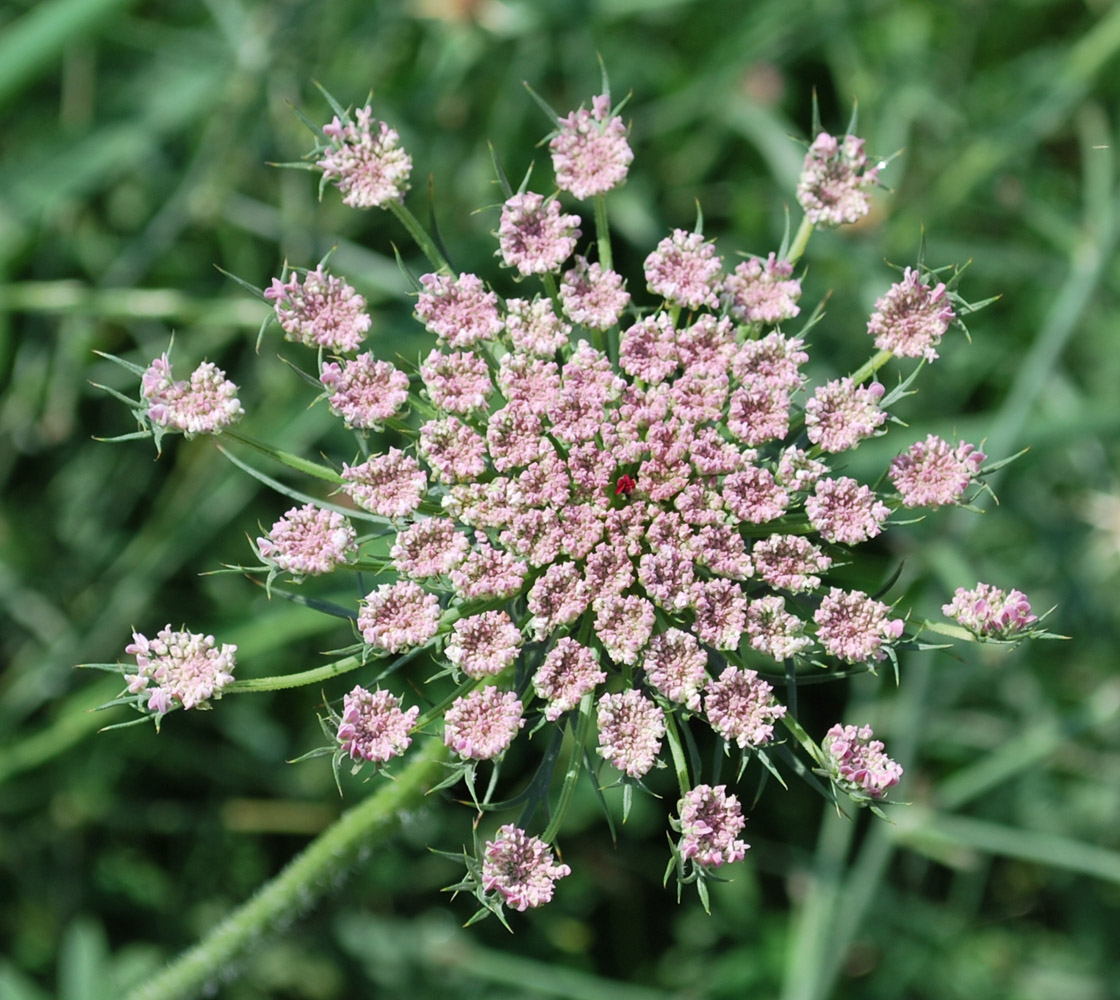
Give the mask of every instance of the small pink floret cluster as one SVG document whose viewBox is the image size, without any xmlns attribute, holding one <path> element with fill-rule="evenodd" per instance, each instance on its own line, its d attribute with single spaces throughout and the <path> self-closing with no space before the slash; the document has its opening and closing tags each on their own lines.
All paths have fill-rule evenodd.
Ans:
<svg viewBox="0 0 1120 1000">
<path fill-rule="evenodd" d="M 365 311 L 366 301 L 350 285 L 335 276 L 327 274 L 321 265 L 301 278 L 293 272 L 286 283 L 274 277 L 270 287 L 264 291 L 265 298 L 273 301 L 275 315 L 287 339 L 314 348 L 323 348 L 337 352 L 350 352 L 357 349 L 371 326 L 371 318 Z"/>
<path fill-rule="evenodd" d="M 556 863 L 551 848 L 542 840 L 511 824 L 506 824 L 499 829 L 494 840 L 486 842 L 482 861 L 482 888 L 487 892 L 496 892 L 507 906 L 519 911 L 544 905 L 552 899 L 555 882 L 571 873 L 569 865 Z"/>
<path fill-rule="evenodd" d="M 351 560 L 357 553 L 357 536 L 352 526 L 345 516 L 336 511 L 330 511 L 308 503 L 302 507 L 292 508 L 273 524 L 266 536 L 257 538 L 257 547 L 262 559 L 297 578 L 328 573 Z"/>
<path fill-rule="evenodd" d="M 582 108 L 559 120 L 559 132 L 549 141 L 557 187 L 580 199 L 601 195 L 621 184 L 625 180 L 633 155 L 627 140 L 627 130 L 621 118 L 610 114 L 609 95 L 600 95 L 593 98 L 591 111 Z"/>
<path fill-rule="evenodd" d="M 405 752 L 411 744 L 410 734 L 419 713 L 419 706 L 413 706 L 406 711 L 401 711 L 399 699 L 391 693 L 380 689 L 371 691 L 358 685 L 343 698 L 343 709 L 336 737 L 342 752 L 352 759 L 383 763 Z"/>
<path fill-rule="evenodd" d="M 687 792 L 679 803 L 681 838 L 679 847 L 680 857 L 706 869 L 712 869 L 742 860 L 750 846 L 737 837 L 746 823 L 737 796 L 726 793 L 726 786 L 701 784 Z"/>
<path fill-rule="evenodd" d="M 923 441 L 917 442 L 893 460 L 889 470 L 889 478 L 899 492 L 905 507 L 936 507 L 958 503 L 980 471 L 987 456 L 968 443 L 961 443 L 954 447 L 939 437 L 931 434 Z"/>
<path fill-rule="evenodd" d="M 873 739 L 873 730 L 868 726 L 857 727 L 853 725 L 843 726 L 837 723 L 828 732 L 822 745 L 829 759 L 830 765 L 839 782 L 850 791 L 874 799 L 882 799 L 891 787 L 897 784 L 903 773 L 902 767 L 885 754 L 883 742 Z"/>
<path fill-rule="evenodd" d="M 935 348 L 956 316 L 949 301 L 945 283 L 939 283 L 932 288 L 923 281 L 919 272 L 909 267 L 905 269 L 903 280 L 891 286 L 887 293 L 876 301 L 875 310 L 868 322 L 867 331 L 873 337 L 876 347 L 904 357 L 922 357 L 931 362 L 939 356 Z"/>
<path fill-rule="evenodd" d="M 343 121 L 337 116 L 321 129 L 330 143 L 316 164 L 322 171 L 325 180 L 335 185 L 342 192 L 344 204 L 358 208 L 380 207 L 403 200 L 412 166 L 412 159 L 399 145 L 399 134 L 385 123 L 373 119 L 371 107 L 367 106 L 356 111 L 352 120 Z"/>
<path fill-rule="evenodd" d="M 140 394 L 147 405 L 146 416 L 153 424 L 165 429 L 182 432 L 189 438 L 199 434 L 216 434 L 240 419 L 245 414 L 237 395 L 237 386 L 225 377 L 225 373 L 210 362 L 202 362 L 192 374 L 189 381 L 174 380 L 168 354 L 164 354 L 152 361 L 142 377 Z"/>
<path fill-rule="evenodd" d="M 133 633 L 133 642 L 125 647 L 125 653 L 136 657 L 137 672 L 129 677 L 128 689 L 131 694 L 148 694 L 147 710 L 161 716 L 177 705 L 185 709 L 206 706 L 210 699 L 220 698 L 222 689 L 233 680 L 236 645 L 224 644 L 218 649 L 213 636 L 172 630 L 168 623 L 152 640 L 140 633 Z"/>
<path fill-rule="evenodd" d="M 868 190 L 877 185 L 879 166 L 869 167 L 864 149 L 864 140 L 850 134 L 839 139 L 821 131 L 810 146 L 797 187 L 797 198 L 808 220 L 814 224 L 832 227 L 856 222 L 867 214 L 870 208 Z"/>
<path fill-rule="evenodd" d="M 1030 603 L 1026 596 L 1018 590 L 1004 591 L 986 583 L 979 583 L 972 589 L 958 588 L 951 602 L 943 606 L 942 612 L 981 638 L 1008 639 L 1027 629 L 1039 619 L 1032 612 Z"/>
</svg>

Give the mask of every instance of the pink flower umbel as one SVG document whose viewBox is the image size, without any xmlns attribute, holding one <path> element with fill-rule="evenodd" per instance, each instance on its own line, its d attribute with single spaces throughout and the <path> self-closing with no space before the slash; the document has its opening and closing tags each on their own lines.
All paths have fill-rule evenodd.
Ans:
<svg viewBox="0 0 1120 1000">
<path fill-rule="evenodd" d="M 487 892 L 496 891 L 507 906 L 520 911 L 544 905 L 552 899 L 555 882 L 571 873 L 567 864 L 556 864 L 551 848 L 542 840 L 511 824 L 507 824 L 499 829 L 495 840 L 486 842 L 482 868 L 482 886 Z"/>
<path fill-rule="evenodd" d="M 757 257 L 740 263 L 724 282 L 722 296 L 731 316 L 741 322 L 773 324 L 796 317 L 801 312 L 796 303 L 801 295 L 801 281 L 792 277 L 793 265 L 785 260 L 779 260 L 774 252 L 764 261 Z"/>
<path fill-rule="evenodd" d="M 496 294 L 485 290 L 482 280 L 472 274 L 462 274 L 457 279 L 444 274 L 425 274 L 419 280 L 424 289 L 417 298 L 416 315 L 428 329 L 453 348 L 467 348 L 480 341 L 491 341 L 503 331 L 504 324 L 498 313 Z"/>
<path fill-rule="evenodd" d="M 153 424 L 166 429 L 183 432 L 188 438 L 200 434 L 216 434 L 239 419 L 245 414 L 237 395 L 237 386 L 225 377 L 225 373 L 210 362 L 203 362 L 192 374 L 189 382 L 173 380 L 171 366 L 166 353 L 151 362 L 142 379 L 142 396 L 148 405 L 146 415 Z"/>
<path fill-rule="evenodd" d="M 371 107 L 367 106 L 356 111 L 352 120 L 343 121 L 337 116 L 322 129 L 330 144 L 316 164 L 323 172 L 324 179 L 334 184 L 342 192 L 344 204 L 357 208 L 372 208 L 403 200 L 412 166 L 411 158 L 399 145 L 399 134 L 383 122 L 373 120 Z"/>
<path fill-rule="evenodd" d="M 328 573 L 353 559 L 357 552 L 356 533 L 347 518 L 338 512 L 319 508 L 309 502 L 302 507 L 289 509 L 271 528 L 266 536 L 257 538 L 257 549 L 265 561 L 298 578 Z"/>
<path fill-rule="evenodd" d="M 886 420 L 886 413 L 879 408 L 879 400 L 886 390 L 880 383 L 873 383 L 868 386 L 855 386 L 850 378 L 845 377 L 828 383 L 818 388 L 805 405 L 805 422 L 810 443 L 817 444 L 826 452 L 835 453 L 851 449 L 861 440 L 874 434 Z"/>
<path fill-rule="evenodd" d="M 678 804 L 681 837 L 679 849 L 681 858 L 703 868 L 711 869 L 742 860 L 750 846 L 737 837 L 746 823 L 737 796 L 727 794 L 725 785 L 712 786 L 702 783 L 686 793 Z"/>
<path fill-rule="evenodd" d="M 736 743 L 740 748 L 757 747 L 770 742 L 773 737 L 773 723 L 786 714 L 787 708 L 775 702 L 771 685 L 758 677 L 758 672 L 727 666 L 717 679 L 708 683 L 704 699 L 704 711 L 714 731 L 728 741 Z"/>
<path fill-rule="evenodd" d="M 889 509 L 870 488 L 848 477 L 822 479 L 817 482 L 813 495 L 806 499 L 805 507 L 810 523 L 826 541 L 854 545 L 881 534 L 882 524 L 889 514 Z"/>
<path fill-rule="evenodd" d="M 625 179 L 632 158 L 625 127 L 604 95 L 554 124 L 550 145 L 560 192 L 511 194 L 500 209 L 496 292 L 479 275 L 454 271 L 441 242 L 402 204 L 412 164 L 396 133 L 365 108 L 325 126 L 316 165 L 351 206 L 387 208 L 417 246 L 400 254 L 406 277 L 416 273 L 415 319 L 425 330 L 394 329 L 373 352 L 361 347 L 372 325 L 362 295 L 324 266 L 274 279 L 264 295 L 287 337 L 314 350 L 301 367 L 309 403 L 323 400 L 344 430 L 276 445 L 229 433 L 234 447 L 252 449 L 296 474 L 337 487 L 338 514 L 309 503 L 289 509 L 256 543 L 270 597 L 278 575 L 356 577 L 361 589 L 308 580 L 301 604 L 330 613 L 353 634 L 328 640 L 331 661 L 232 688 L 275 691 L 352 671 L 363 680 L 323 722 L 329 744 L 304 755 L 380 765 L 407 752 L 417 758 L 397 802 L 410 809 L 431 771 L 447 766 L 441 790 L 462 781 L 479 813 L 514 809 L 546 829 L 541 840 L 508 823 L 471 859 L 463 883 L 483 906 L 475 918 L 543 904 L 568 870 L 549 849 L 585 772 L 618 785 L 625 817 L 636 794 L 667 814 L 663 781 L 642 781 L 657 766 L 682 789 L 672 869 L 706 901 L 713 869 L 743 858 L 743 812 L 730 779 L 754 789 L 766 769 L 806 773 L 805 758 L 861 805 L 880 799 L 901 773 L 867 728 L 833 726 L 821 749 L 793 713 L 819 709 L 816 681 L 875 670 L 884 659 L 903 672 L 901 649 L 928 648 L 921 632 L 998 640 L 1044 636 L 1024 595 L 979 584 L 943 607 L 963 628 L 923 622 L 906 634 L 907 613 L 837 582 L 856 581 L 878 595 L 897 586 L 877 557 L 862 566 L 854 547 L 904 523 L 898 508 L 967 505 L 986 468 L 979 450 L 930 435 L 896 456 L 886 476 L 869 469 L 882 448 L 858 444 L 904 425 L 913 377 L 934 357 L 953 315 L 977 312 L 959 294 L 960 268 L 910 269 L 876 303 L 862 360 L 827 356 L 826 313 L 799 307 L 806 248 L 815 228 L 860 220 L 883 165 L 868 165 L 860 138 L 816 135 L 797 188 L 806 217 L 778 251 L 725 263 L 704 234 L 675 228 L 649 252 L 612 251 L 610 229 L 634 213 L 603 198 Z M 125 668 L 132 702 L 159 717 L 173 707 L 204 707 L 231 679 L 234 648 L 167 627 L 154 641 L 134 635 L 137 669 Z M 121 395 L 141 429 L 123 438 L 219 432 L 242 414 L 236 387 L 210 363 L 176 382 L 165 354 L 147 367 L 112 358 L 141 382 L 140 401 Z M 563 209 L 569 196 L 594 199 L 594 230 Z M 407 709 L 378 683 L 423 693 L 424 705 Z M 302 504 L 314 494 L 262 474 L 257 477 Z M 498 763 L 521 733 L 513 780 Z M 703 747 L 714 746 L 736 760 L 722 772 Z M 416 723 L 439 739 L 408 749 Z M 615 259 L 642 266 L 627 279 L 612 269 Z M 254 426 L 291 427 L 262 412 Z M 795 736 L 775 750 L 779 729 Z"/>
<path fill-rule="evenodd" d="M 357 619 L 357 625 L 367 643 L 376 648 L 392 653 L 423 644 L 436 635 L 440 620 L 439 602 L 435 595 L 428 593 L 413 581 L 400 581 L 394 584 L 382 584 L 364 598 Z"/>
<path fill-rule="evenodd" d="M 863 139 L 848 134 L 841 141 L 822 131 L 817 136 L 809 148 L 797 187 L 797 198 L 809 221 L 818 225 L 833 227 L 857 221 L 868 213 L 870 206 L 867 190 L 877 185 L 879 166 L 868 168 Z"/>
<path fill-rule="evenodd" d="M 398 414 L 409 400 L 409 380 L 407 375 L 387 362 L 375 359 L 372 353 L 366 352 L 349 361 L 324 363 L 319 379 L 327 392 L 331 411 L 342 417 L 348 428 L 380 430 L 383 422 Z"/>
<path fill-rule="evenodd" d="M 811 542 L 800 536 L 775 534 L 756 542 L 751 554 L 756 574 L 773 587 L 795 593 L 814 590 L 821 586 L 820 574 L 826 572 L 832 564 L 832 559 Z"/>
<path fill-rule="evenodd" d="M 419 713 L 418 705 L 402 712 L 398 697 L 385 690 L 370 691 L 358 685 L 344 697 L 342 717 L 336 736 L 341 748 L 351 759 L 383 763 L 404 753 L 412 743 L 410 733 Z"/>
<path fill-rule="evenodd" d="M 803 634 L 803 622 L 785 610 L 785 599 L 777 595 L 770 595 L 750 601 L 747 611 L 747 630 L 752 647 L 778 661 L 788 660 L 812 644 L 812 638 Z"/>
<path fill-rule="evenodd" d="M 371 326 L 371 317 L 365 312 L 366 300 L 349 285 L 335 276 L 326 274 L 321 266 L 307 273 L 302 282 L 295 272 L 285 284 L 275 277 L 263 295 L 274 302 L 274 311 L 287 339 L 308 346 L 342 353 L 356 350 Z"/>
<path fill-rule="evenodd" d="M 649 289 L 669 302 L 689 309 L 718 308 L 722 260 L 715 253 L 714 245 L 704 242 L 702 234 L 676 229 L 671 236 L 662 240 L 655 251 L 646 258 L 644 269 Z"/>
<path fill-rule="evenodd" d="M 618 322 L 623 311 L 630 302 L 631 296 L 624 288 L 622 276 L 610 269 L 604 269 L 598 261 L 589 265 L 585 257 L 576 255 L 574 267 L 564 273 L 559 291 L 565 314 L 573 322 L 594 329 L 606 330 Z"/>
<path fill-rule="evenodd" d="M 661 708 L 634 687 L 620 693 L 603 695 L 599 700 L 598 711 L 599 745 L 596 752 L 619 770 L 634 778 L 640 778 L 650 770 L 660 750 L 665 730 L 664 714 Z"/>
<path fill-rule="evenodd" d="M 876 301 L 875 311 L 869 319 L 867 330 L 874 338 L 876 347 L 902 357 L 922 357 L 931 362 L 939 357 L 935 349 L 955 316 L 943 282 L 932 288 L 922 280 L 919 272 L 909 267 L 905 269 L 903 280 L 891 286 L 887 293 Z"/>
<path fill-rule="evenodd" d="M 818 639 L 828 654 L 850 663 L 857 663 L 883 659 L 886 655 L 882 648 L 883 644 L 899 638 L 904 628 L 903 619 L 890 619 L 890 608 L 859 591 L 847 592 L 833 586 L 813 616 L 818 628 Z"/>
<path fill-rule="evenodd" d="M 891 787 L 897 784 L 903 773 L 903 768 L 884 753 L 884 743 L 873 738 L 873 730 L 868 726 L 843 726 L 836 724 L 828 732 L 822 745 L 828 758 L 830 769 L 838 783 L 847 791 L 874 799 L 882 799 Z"/>
<path fill-rule="evenodd" d="M 546 700 L 545 716 L 548 721 L 555 721 L 564 713 L 578 706 L 583 696 L 605 680 L 608 676 L 600 667 L 594 651 L 569 637 L 561 637 L 545 657 L 533 678 L 533 685 L 538 696 Z"/>
<path fill-rule="evenodd" d="M 621 118 L 610 114 L 609 95 L 600 95 L 593 98 L 591 111 L 580 108 L 561 120 L 559 132 L 549 143 L 558 187 L 581 199 L 603 194 L 624 182 L 633 155 L 627 141 L 627 130 Z"/>
<path fill-rule="evenodd" d="M 498 234 L 501 255 L 506 264 L 517 269 L 523 275 L 540 274 L 558 271 L 560 267 L 571 255 L 581 234 L 579 217 L 574 215 L 562 215 L 557 201 L 532 192 L 525 192 L 511 197 L 504 203 Z"/>
<path fill-rule="evenodd" d="M 427 485 L 426 476 L 415 459 L 396 448 L 391 448 L 383 455 L 376 456 L 357 466 L 343 465 L 342 474 L 344 481 L 342 488 L 361 509 L 386 517 L 395 518 L 412 513 L 419 505 Z"/>
<path fill-rule="evenodd" d="M 935 507 L 958 503 L 981 468 L 987 456 L 968 443 L 960 443 L 955 448 L 939 437 L 931 434 L 922 442 L 917 442 L 893 460 L 889 470 L 889 478 L 898 490 L 906 507 Z"/>
<path fill-rule="evenodd" d="M 708 679 L 707 668 L 707 655 L 694 636 L 675 628 L 671 628 L 653 637 L 644 655 L 643 664 L 650 682 L 661 694 L 697 713 L 701 706 L 700 693 Z"/>
<path fill-rule="evenodd" d="M 524 724 L 522 704 L 513 691 L 504 692 L 495 687 L 486 687 L 456 699 L 445 712 L 444 743 L 464 759 L 485 760 L 496 758 L 505 751 Z"/>
<path fill-rule="evenodd" d="M 468 676 L 474 678 L 497 675 L 515 661 L 522 643 L 521 633 L 505 611 L 494 610 L 460 619 L 454 623 L 451 636 L 445 648 L 445 656 Z"/>
<path fill-rule="evenodd" d="M 233 680 L 236 645 L 224 644 L 218 649 L 212 636 L 182 631 L 172 632 L 169 623 L 152 640 L 140 633 L 133 633 L 133 642 L 125 647 L 125 653 L 136 656 L 137 672 L 129 677 L 128 689 L 131 694 L 148 694 L 147 709 L 161 716 L 177 705 L 185 709 L 208 706 L 209 699 L 219 699 L 223 688 Z"/>
<path fill-rule="evenodd" d="M 979 583 L 971 590 L 957 588 L 952 601 L 942 607 L 942 613 L 950 617 L 982 639 L 1008 639 L 1025 630 L 1039 619 L 1031 611 L 1030 602 L 1024 594 L 1017 590 L 1005 592 L 989 584 Z"/>
</svg>

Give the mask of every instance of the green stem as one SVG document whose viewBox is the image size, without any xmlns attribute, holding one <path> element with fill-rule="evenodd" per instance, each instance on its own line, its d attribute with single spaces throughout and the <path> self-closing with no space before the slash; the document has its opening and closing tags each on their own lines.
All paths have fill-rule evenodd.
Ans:
<svg viewBox="0 0 1120 1000">
<path fill-rule="evenodd" d="M 547 843 L 552 843 L 557 835 L 573 796 L 575 787 L 582 770 L 583 753 L 591 731 L 591 725 L 594 714 L 594 692 L 587 692 L 581 702 L 578 723 L 568 765 L 556 806 L 549 824 L 541 838 Z"/>
<path fill-rule="evenodd" d="M 319 683 L 361 667 L 363 662 L 360 657 L 352 656 L 298 673 L 268 677 L 243 679 L 232 682 L 223 689 L 222 694 L 255 693 L 287 689 Z"/>
<path fill-rule="evenodd" d="M 814 228 L 813 224 L 809 221 L 807 217 L 803 217 L 786 259 L 792 264 L 797 262 L 804 253 Z"/>
<path fill-rule="evenodd" d="M 604 270 L 613 269 L 613 261 L 608 218 L 606 208 L 606 194 L 597 194 L 594 199 L 594 207 L 598 254 L 598 262 Z"/>
<path fill-rule="evenodd" d="M 126 1000 L 171 1000 L 193 996 L 228 978 L 230 968 L 271 929 L 290 920 L 293 915 L 306 912 L 310 901 L 335 885 L 339 871 L 352 862 L 358 850 L 382 841 L 393 832 L 404 812 L 414 810 L 422 800 L 426 788 L 438 774 L 447 750 L 439 739 L 424 743 L 395 780 L 383 783 L 378 790 L 345 813 L 252 898 L 226 918 L 202 940 L 161 971 L 127 995 Z"/>
<path fill-rule="evenodd" d="M 691 784 L 684 751 L 677 728 L 675 715 L 674 711 L 665 713 L 666 733 L 673 763 L 674 770 L 676 774 L 682 798 L 690 790 Z"/>
<path fill-rule="evenodd" d="M 406 229 L 436 271 L 440 271 L 454 275 L 454 271 L 435 243 L 408 208 L 402 203 L 390 202 L 387 206 Z"/>
<path fill-rule="evenodd" d="M 893 356 L 890 351 L 882 350 L 874 355 L 851 376 L 852 382 L 857 385 L 861 383 L 885 365 Z"/>
<path fill-rule="evenodd" d="M 226 429 L 221 432 L 220 438 L 237 441 L 253 449 L 269 458 L 294 470 L 337 485 L 344 482 L 343 477 L 328 467 L 280 450 L 269 445 L 235 431 Z"/>
</svg>

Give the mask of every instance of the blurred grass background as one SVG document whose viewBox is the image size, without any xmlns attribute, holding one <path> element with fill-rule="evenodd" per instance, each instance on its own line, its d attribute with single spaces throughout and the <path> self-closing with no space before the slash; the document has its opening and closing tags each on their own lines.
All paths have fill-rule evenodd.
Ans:
<svg viewBox="0 0 1120 1000">
<path fill-rule="evenodd" d="M 341 810 L 325 763 L 285 764 L 319 740 L 307 696 L 228 698 L 210 715 L 172 717 L 158 738 L 147 727 L 93 735 L 108 718 L 88 713 L 118 687 L 72 664 L 117 659 L 130 633 L 183 622 L 239 645 L 242 676 L 301 669 L 340 635 L 316 615 L 273 601 L 236 576 L 198 575 L 249 555 L 244 538 L 288 506 L 230 468 L 208 440 L 171 440 L 158 462 L 149 444 L 100 445 L 90 437 L 130 431 L 128 415 L 88 381 L 125 386 L 95 348 L 143 362 L 163 350 L 173 330 L 180 366 L 214 359 L 245 387 L 246 432 L 311 455 L 328 432 L 324 408 L 307 411 L 271 340 L 257 358 L 252 345 L 263 312 L 213 266 L 263 286 L 285 260 L 307 267 L 338 242 L 335 264 L 370 299 L 376 335 L 407 352 L 417 332 L 391 245 L 413 252 L 389 216 L 315 203 L 313 178 L 266 165 L 299 157 L 309 138 L 287 104 L 329 119 L 316 79 L 347 104 L 374 94 L 375 113 L 398 128 L 415 161 L 411 204 L 421 216 L 430 174 L 442 233 L 457 266 L 493 276 L 491 215 L 471 212 L 496 200 L 486 140 L 519 178 L 549 126 L 521 86 L 524 79 L 562 111 L 598 92 L 600 52 L 618 98 L 630 89 L 635 163 L 629 184 L 611 200 L 618 267 L 629 275 L 668 228 L 692 225 L 697 198 L 723 254 L 776 248 L 793 190 L 815 89 L 826 128 L 841 130 L 857 97 L 861 132 L 877 156 L 904 150 L 885 173 L 892 190 L 858 228 L 813 236 L 805 301 L 830 295 L 827 320 L 812 334 L 819 375 L 851 371 L 866 355 L 865 316 L 894 275 L 883 262 L 913 263 L 924 225 L 930 265 L 974 260 L 961 289 L 968 298 L 1003 297 L 971 323 L 972 343 L 954 333 L 898 413 L 911 425 L 854 453 L 853 474 L 872 477 L 899 448 L 930 431 L 980 440 L 993 458 L 1031 447 L 995 484 L 1001 505 L 983 518 L 955 511 L 891 533 L 870 574 L 905 559 L 900 587 L 920 613 L 933 614 L 955 587 L 979 580 L 1024 589 L 1069 640 L 1006 652 L 981 648 L 906 657 L 898 689 L 890 676 L 822 689 L 821 728 L 837 715 L 874 721 L 908 769 L 894 825 L 837 820 L 805 788 L 768 789 L 749 819 L 749 861 L 713 894 L 713 916 L 659 886 L 666 852 L 661 806 L 637 808 L 616 852 L 590 805 L 563 835 L 573 872 L 553 904 L 506 933 L 494 922 L 459 931 L 470 905 L 438 895 L 458 874 L 425 846 L 454 848 L 468 836 L 464 809 L 423 810 L 330 896 L 254 949 L 218 991 L 229 998 L 474 997 L 1103 998 L 1120 996 L 1120 682 L 1117 677 L 1120 534 L 1116 115 L 1120 105 L 1120 6 L 1095 0 L 706 0 L 420 0 L 373 3 L 10 0 L 0 8 L 0 960 L 3 999 L 116 997 L 245 899 Z"/>
</svg>

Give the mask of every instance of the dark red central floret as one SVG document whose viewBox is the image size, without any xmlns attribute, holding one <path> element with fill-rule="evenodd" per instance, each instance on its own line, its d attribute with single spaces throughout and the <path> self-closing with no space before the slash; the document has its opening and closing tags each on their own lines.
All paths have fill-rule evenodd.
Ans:
<svg viewBox="0 0 1120 1000">
<path fill-rule="evenodd" d="M 615 491 L 615 496 L 623 495 L 628 496 L 633 492 L 637 485 L 636 481 L 627 474 L 623 474 L 617 481 Z"/>
</svg>

